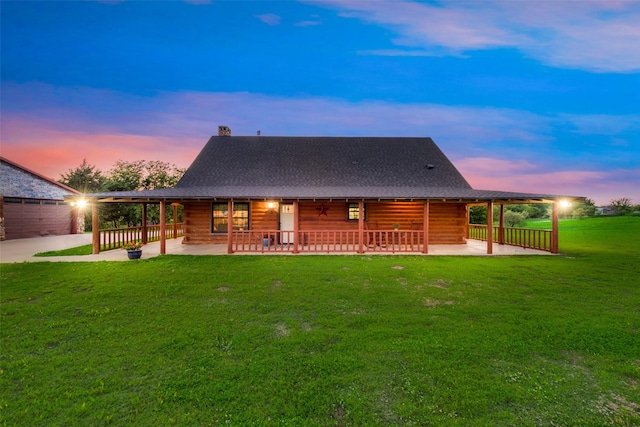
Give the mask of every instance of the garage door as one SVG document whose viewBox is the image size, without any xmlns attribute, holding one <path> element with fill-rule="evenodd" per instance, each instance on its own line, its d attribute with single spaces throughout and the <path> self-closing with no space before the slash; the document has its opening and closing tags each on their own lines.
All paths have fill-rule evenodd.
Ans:
<svg viewBox="0 0 640 427">
<path fill-rule="evenodd" d="M 52 235 L 57 235 L 70 234 L 72 229 L 72 216 L 70 207 L 61 201 L 51 200 L 26 199 L 16 198 L 4 198 L 4 203 L 3 210 L 5 222 L 5 237 L 7 240 Z"/>
</svg>

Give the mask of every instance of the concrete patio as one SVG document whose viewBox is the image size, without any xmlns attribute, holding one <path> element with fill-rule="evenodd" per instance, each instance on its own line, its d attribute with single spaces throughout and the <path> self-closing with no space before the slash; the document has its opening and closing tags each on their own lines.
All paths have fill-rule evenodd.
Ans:
<svg viewBox="0 0 640 427">
<path fill-rule="evenodd" d="M 49 257 L 34 257 L 36 253 L 65 249 L 90 244 L 92 238 L 90 234 L 79 234 L 77 235 L 51 236 L 35 238 L 4 241 L 0 242 L 0 263 L 33 262 L 84 262 L 107 261 L 128 261 L 126 252 L 120 249 L 101 252 L 95 255 Z M 553 255 L 549 252 L 512 246 L 493 244 L 493 255 L 486 255 L 486 242 L 470 239 L 466 245 L 429 245 L 429 254 L 424 256 L 504 256 L 527 255 Z M 182 238 L 166 240 L 166 255 L 227 255 L 227 245 L 222 244 L 194 245 L 182 245 Z M 160 242 L 154 242 L 146 245 L 143 249 L 142 259 L 152 258 L 160 255 Z M 296 256 L 315 255 L 358 255 L 352 252 L 326 254 L 325 252 L 310 253 L 306 252 Z M 265 252 L 264 255 L 294 256 L 289 253 L 277 252 Z M 364 255 L 381 255 L 394 256 L 388 253 L 368 252 Z M 232 256 L 255 255 L 263 255 L 260 253 L 236 253 Z"/>
</svg>

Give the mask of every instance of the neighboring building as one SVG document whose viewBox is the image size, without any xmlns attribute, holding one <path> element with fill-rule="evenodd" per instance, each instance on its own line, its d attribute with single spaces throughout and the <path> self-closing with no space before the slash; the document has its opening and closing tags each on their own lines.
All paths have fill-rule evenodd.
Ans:
<svg viewBox="0 0 640 427">
<path fill-rule="evenodd" d="M 395 252 L 428 252 L 428 244 L 465 244 L 470 234 L 468 206 L 481 204 L 487 206 L 521 203 L 554 203 L 566 196 L 480 190 L 474 190 L 449 160 L 430 138 L 404 137 L 301 137 L 231 136 L 228 128 L 220 127 L 218 136 L 211 138 L 176 186 L 170 189 L 92 194 L 94 202 L 178 203 L 184 206 L 184 244 L 228 243 L 229 252 L 261 250 L 262 244 L 287 252 L 322 251 L 364 252 L 377 250 L 383 246 Z M 557 251 L 557 226 L 554 240 L 548 244 L 549 251 Z"/>
<path fill-rule="evenodd" d="M 610 205 L 606 206 L 596 207 L 596 215 L 616 215 L 617 213 L 616 209 L 613 205 Z"/>
<path fill-rule="evenodd" d="M 66 186 L 0 156 L 0 240 L 69 234 L 78 232 L 78 220 L 71 206 L 64 201 L 65 196 L 80 195 L 78 191 Z"/>
</svg>

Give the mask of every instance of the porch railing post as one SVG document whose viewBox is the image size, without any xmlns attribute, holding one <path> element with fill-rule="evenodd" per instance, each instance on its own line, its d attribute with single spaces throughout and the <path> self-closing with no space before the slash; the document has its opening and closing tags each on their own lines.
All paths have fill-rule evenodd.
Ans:
<svg viewBox="0 0 640 427">
<path fill-rule="evenodd" d="M 177 218 L 178 214 L 178 206 L 177 202 L 172 204 L 173 208 L 173 237 L 175 240 L 178 236 Z"/>
<path fill-rule="evenodd" d="M 428 254 L 429 227 L 430 203 L 428 199 L 424 204 L 423 217 L 423 232 L 424 236 L 423 253 Z"/>
<path fill-rule="evenodd" d="M 141 206 L 142 226 L 142 234 L 141 239 L 143 244 L 147 244 L 148 243 L 148 239 L 147 218 L 147 204 L 142 202 Z"/>
<path fill-rule="evenodd" d="M 558 201 L 554 201 L 552 207 L 552 224 L 551 239 L 550 245 L 551 253 L 556 254 L 559 252 L 558 238 L 559 234 L 558 229 L 558 215 L 559 217 Z"/>
<path fill-rule="evenodd" d="M 359 205 L 358 226 L 358 254 L 364 254 L 364 202 L 361 200 L 358 205 Z"/>
<path fill-rule="evenodd" d="M 100 238 L 99 221 L 97 201 L 92 203 L 92 254 L 100 254 Z"/>
<path fill-rule="evenodd" d="M 160 254 L 166 254 L 166 203 L 164 200 L 160 202 Z M 145 235 L 146 233 L 146 226 L 145 228 Z"/>
<path fill-rule="evenodd" d="M 294 244 L 293 253 L 298 255 L 299 251 L 300 238 L 299 233 L 299 206 L 298 201 L 294 201 L 293 206 L 293 212 L 294 216 L 293 223 L 294 221 L 293 228 L 294 226 L 293 234 L 294 232 L 293 239 L 293 246 Z"/>
<path fill-rule="evenodd" d="M 499 220 L 498 239 L 498 243 L 501 245 L 505 244 L 504 243 L 504 204 L 500 204 L 499 211 Z"/>
<path fill-rule="evenodd" d="M 489 201 L 487 204 L 487 254 L 493 254 L 493 201 Z"/>
<path fill-rule="evenodd" d="M 228 202 L 227 229 L 227 238 L 228 250 L 228 254 L 233 254 L 233 235 L 232 237 L 233 229 L 233 203 L 230 199 Z"/>
</svg>

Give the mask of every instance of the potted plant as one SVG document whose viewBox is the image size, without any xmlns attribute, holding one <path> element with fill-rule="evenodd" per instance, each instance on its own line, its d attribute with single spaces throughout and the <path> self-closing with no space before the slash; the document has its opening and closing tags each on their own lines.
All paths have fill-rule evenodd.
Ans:
<svg viewBox="0 0 640 427">
<path fill-rule="evenodd" d="M 141 256 L 143 243 L 139 241 L 132 241 L 124 243 L 121 247 L 121 249 L 126 250 L 128 255 L 129 260 L 130 259 L 139 259 Z"/>
</svg>

